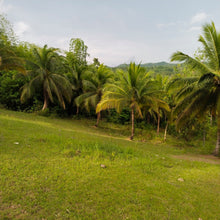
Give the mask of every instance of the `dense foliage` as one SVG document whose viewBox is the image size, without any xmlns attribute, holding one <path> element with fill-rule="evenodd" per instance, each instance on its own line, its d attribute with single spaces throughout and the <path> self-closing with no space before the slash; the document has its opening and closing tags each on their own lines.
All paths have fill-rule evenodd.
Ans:
<svg viewBox="0 0 220 220">
<path fill-rule="evenodd" d="M 133 63 L 121 65 L 115 68 L 111 68 L 99 63 L 98 58 L 94 58 L 93 63 L 89 64 L 87 60 L 88 54 L 87 47 L 82 39 L 76 38 L 71 38 L 68 51 L 62 52 L 56 48 L 51 48 L 46 45 L 42 48 L 33 44 L 21 42 L 15 37 L 12 27 L 5 17 L 1 16 L 0 21 L 0 104 L 6 108 L 18 111 L 38 111 L 46 115 L 54 114 L 58 116 L 97 117 L 96 127 L 98 126 L 101 115 L 109 121 L 125 124 L 131 122 L 132 126 L 131 139 L 133 139 L 135 126 L 144 127 L 149 125 L 159 132 L 160 126 L 166 131 L 182 137 L 188 140 L 194 137 L 199 137 L 202 133 L 204 139 L 209 127 L 215 126 L 215 118 L 217 118 L 218 134 L 215 155 L 219 155 L 220 137 L 220 98 L 219 94 L 220 70 L 220 33 L 216 31 L 214 23 L 203 26 L 203 35 L 199 39 L 203 47 L 194 58 L 180 52 L 173 54 L 172 61 L 181 61 L 183 64 L 170 64 L 163 62 L 156 64 L 137 64 Z M 177 122 L 177 130 L 173 129 Z M 210 126 L 210 117 L 213 122 Z"/>
</svg>

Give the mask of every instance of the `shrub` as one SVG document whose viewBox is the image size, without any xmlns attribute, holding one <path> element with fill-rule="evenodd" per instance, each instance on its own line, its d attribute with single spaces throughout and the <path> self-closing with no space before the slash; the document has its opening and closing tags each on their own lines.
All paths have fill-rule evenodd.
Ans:
<svg viewBox="0 0 220 220">
<path fill-rule="evenodd" d="M 20 99 L 20 88 L 26 83 L 26 79 L 25 78 L 22 74 L 20 74 L 15 71 L 11 71 L 7 72 L 1 72 L 0 75 L 0 102 L 5 108 L 13 110 L 21 110 L 25 109 L 26 105 L 21 104 Z"/>
</svg>

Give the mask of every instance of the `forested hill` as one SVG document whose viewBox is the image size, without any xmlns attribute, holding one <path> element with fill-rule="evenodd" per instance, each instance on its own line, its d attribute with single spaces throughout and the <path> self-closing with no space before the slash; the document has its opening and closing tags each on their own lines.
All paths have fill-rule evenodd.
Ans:
<svg viewBox="0 0 220 220">
<path fill-rule="evenodd" d="M 174 64 L 173 64 L 162 61 L 162 62 L 153 63 L 149 63 L 141 64 L 141 66 L 146 67 L 153 67 L 164 66 L 168 66 L 172 67 L 176 65 Z"/>
<path fill-rule="evenodd" d="M 153 71 L 156 75 L 159 74 L 166 75 L 170 75 L 174 74 L 174 69 L 176 66 L 176 64 L 173 64 L 169 63 L 162 61 L 164 62 L 150 63 L 141 64 L 141 66 L 147 68 L 148 71 Z M 118 68 L 126 70 L 129 65 L 130 64 L 121 64 L 117 66 L 112 68 L 114 70 L 118 69 Z"/>
</svg>

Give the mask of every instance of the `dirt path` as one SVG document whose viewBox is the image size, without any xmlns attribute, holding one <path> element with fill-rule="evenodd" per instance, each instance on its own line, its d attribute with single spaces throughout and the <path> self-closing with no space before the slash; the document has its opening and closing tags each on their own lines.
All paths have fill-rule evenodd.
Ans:
<svg viewBox="0 0 220 220">
<path fill-rule="evenodd" d="M 214 157 L 216 156 L 208 155 L 172 155 L 173 158 L 192 161 L 197 161 L 209 163 L 214 164 L 220 164 L 220 158 Z"/>
</svg>

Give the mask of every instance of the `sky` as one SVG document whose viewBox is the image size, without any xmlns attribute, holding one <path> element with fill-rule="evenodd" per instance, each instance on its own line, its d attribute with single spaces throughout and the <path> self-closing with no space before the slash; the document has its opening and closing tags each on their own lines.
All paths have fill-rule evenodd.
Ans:
<svg viewBox="0 0 220 220">
<path fill-rule="evenodd" d="M 214 21 L 217 30 L 220 30 L 220 0 L 186 0 L 182 1 L 178 0 L 0 0 L 0 13 L 5 14 L 8 20 L 12 23 L 15 33 L 21 41 L 26 41 L 42 46 L 46 44 L 50 47 L 56 47 L 61 49 L 68 50 L 69 44 L 71 38 L 81 38 L 88 47 L 89 59 L 91 62 L 95 56 L 102 63 L 109 66 L 115 66 L 132 61 L 139 63 L 159 62 L 164 61 L 169 62 L 171 55 L 178 50 L 191 55 L 199 48 L 198 36 L 202 33 L 202 25 Z"/>
</svg>

